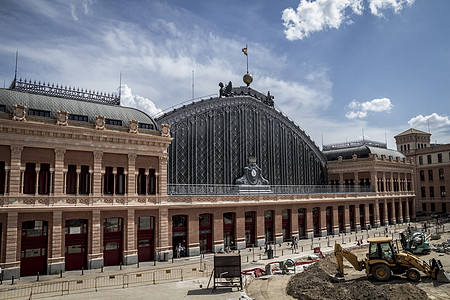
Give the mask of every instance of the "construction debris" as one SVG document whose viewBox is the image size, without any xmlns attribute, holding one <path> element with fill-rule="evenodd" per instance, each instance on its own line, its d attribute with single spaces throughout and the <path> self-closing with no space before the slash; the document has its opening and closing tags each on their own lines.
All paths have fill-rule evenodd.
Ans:
<svg viewBox="0 0 450 300">
<path fill-rule="evenodd" d="M 398 299 L 421 300 L 430 299 L 425 292 L 415 285 L 405 282 L 406 283 L 387 284 L 373 283 L 365 278 L 362 280 L 357 279 L 341 281 L 334 277 L 337 268 L 337 264 L 333 255 L 331 255 L 312 265 L 302 272 L 292 277 L 287 286 L 286 293 L 291 296 L 298 299 L 314 300 L 331 299 L 335 300 L 354 299 L 358 300 L 362 299 L 367 300 L 372 299 L 383 300 Z"/>
</svg>

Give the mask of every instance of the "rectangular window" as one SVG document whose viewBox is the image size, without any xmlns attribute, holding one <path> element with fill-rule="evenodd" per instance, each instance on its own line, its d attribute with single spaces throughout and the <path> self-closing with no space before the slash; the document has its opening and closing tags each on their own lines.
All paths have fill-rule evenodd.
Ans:
<svg viewBox="0 0 450 300">
<path fill-rule="evenodd" d="M 442 163 L 442 155 L 440 152 L 438 155 L 438 163 Z"/>
<path fill-rule="evenodd" d="M 150 130 L 154 129 L 154 128 L 153 124 L 139 123 L 138 124 L 138 128 L 144 129 L 148 129 Z"/>
<path fill-rule="evenodd" d="M 104 221 L 104 232 L 121 232 L 122 230 L 122 218 L 113 217 L 111 218 L 105 218 Z"/>
<path fill-rule="evenodd" d="M 426 198 L 426 192 L 425 187 L 421 187 L 421 196 L 422 198 Z"/>
<path fill-rule="evenodd" d="M 88 116 L 81 115 L 69 114 L 68 119 L 74 121 L 84 122 L 88 122 Z"/>
<path fill-rule="evenodd" d="M 428 173 L 429 181 L 433 181 L 433 170 L 428 170 Z"/>
<path fill-rule="evenodd" d="M 116 194 L 119 195 L 124 195 L 125 193 L 125 178 L 124 169 L 123 167 L 119 167 L 117 168 L 116 181 Z"/>
<path fill-rule="evenodd" d="M 420 181 L 425 181 L 425 177 L 424 172 L 422 169 L 420 172 Z"/>
<path fill-rule="evenodd" d="M 431 186 L 429 187 L 430 197 L 430 198 L 434 198 L 434 188 L 435 187 Z"/>
<path fill-rule="evenodd" d="M 427 211 L 426 203 L 422 203 L 422 211 L 425 212 Z"/>
<path fill-rule="evenodd" d="M 107 167 L 105 168 L 104 181 L 104 194 L 111 195 L 114 193 L 114 180 L 113 167 Z"/>
<path fill-rule="evenodd" d="M 86 234 L 87 232 L 87 220 L 83 219 L 72 219 L 70 220 L 66 220 L 65 229 L 65 234 L 73 235 L 74 234 Z"/>
<path fill-rule="evenodd" d="M 439 169 L 439 178 L 440 180 L 444 180 L 444 169 Z"/>
<path fill-rule="evenodd" d="M 145 169 L 143 168 L 139 168 L 138 179 L 138 194 L 141 195 L 145 195 L 146 193 L 146 185 L 147 187 L 146 181 L 147 177 L 145 173 Z"/>
<path fill-rule="evenodd" d="M 35 109 L 33 109 L 29 108 L 27 114 L 28 112 L 28 115 L 32 116 L 45 117 L 50 118 L 50 111 L 41 110 Z"/>
<path fill-rule="evenodd" d="M 148 194 L 151 195 L 155 195 L 156 193 L 156 170 L 154 169 L 149 169 L 149 179 Z"/>
<path fill-rule="evenodd" d="M 68 170 L 66 176 L 66 194 L 76 194 L 77 176 L 77 166 L 75 165 L 68 165 Z"/>
<path fill-rule="evenodd" d="M 122 126 L 122 121 L 120 120 L 109 119 L 105 119 L 105 124 L 110 125 L 118 126 Z"/>
<path fill-rule="evenodd" d="M 432 163 L 432 159 L 431 155 L 427 155 L 427 163 L 430 164 Z"/>
<path fill-rule="evenodd" d="M 90 193 L 90 179 L 89 166 L 81 166 L 80 180 L 79 193 L 82 195 L 89 195 Z"/>
<path fill-rule="evenodd" d="M 0 194 L 5 194 L 5 184 L 6 176 L 5 163 L 4 161 L 0 161 Z"/>
<path fill-rule="evenodd" d="M 40 165 L 38 189 L 38 193 L 41 194 L 49 194 L 50 192 L 50 165 L 45 163 L 44 163 Z"/>
<path fill-rule="evenodd" d="M 6 106 L 4 105 L 0 105 L 0 112 L 6 112 Z"/>
<path fill-rule="evenodd" d="M 36 169 L 35 171 L 36 164 L 34 163 L 26 163 L 26 168 L 24 174 L 23 194 L 35 194 L 36 182 Z"/>
<path fill-rule="evenodd" d="M 435 212 L 436 208 L 435 210 L 435 203 L 431 203 L 431 212 Z"/>
<path fill-rule="evenodd" d="M 154 227 L 154 223 L 153 225 L 154 218 L 149 216 L 144 216 L 146 217 L 139 217 L 138 222 L 138 230 L 152 230 Z"/>
<path fill-rule="evenodd" d="M 419 156 L 419 165 L 422 165 L 423 163 L 423 156 Z"/>
<path fill-rule="evenodd" d="M 441 198 L 445 198 L 446 196 L 445 186 L 440 186 L 440 190 Z"/>
</svg>

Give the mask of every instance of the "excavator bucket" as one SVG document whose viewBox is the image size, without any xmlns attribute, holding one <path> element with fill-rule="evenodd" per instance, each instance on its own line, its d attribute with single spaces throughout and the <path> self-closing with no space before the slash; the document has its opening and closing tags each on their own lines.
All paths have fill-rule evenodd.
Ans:
<svg viewBox="0 0 450 300">
<path fill-rule="evenodd" d="M 446 272 L 443 268 L 441 261 L 439 260 L 432 259 L 431 263 L 436 269 L 434 270 L 437 270 L 436 277 L 437 282 L 444 283 L 449 283 L 450 281 L 450 273 Z"/>
<path fill-rule="evenodd" d="M 449 283 L 450 281 L 450 273 L 447 272 L 441 269 L 441 270 L 438 271 L 436 278 L 437 282 L 444 283 Z"/>
</svg>

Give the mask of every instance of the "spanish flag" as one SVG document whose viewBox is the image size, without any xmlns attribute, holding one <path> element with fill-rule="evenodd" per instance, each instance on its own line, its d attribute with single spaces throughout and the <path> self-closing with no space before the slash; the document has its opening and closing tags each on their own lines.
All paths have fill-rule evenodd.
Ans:
<svg viewBox="0 0 450 300">
<path fill-rule="evenodd" d="M 247 47 L 246 47 L 242 49 L 242 52 L 247 56 L 248 55 L 247 52 Z"/>
</svg>

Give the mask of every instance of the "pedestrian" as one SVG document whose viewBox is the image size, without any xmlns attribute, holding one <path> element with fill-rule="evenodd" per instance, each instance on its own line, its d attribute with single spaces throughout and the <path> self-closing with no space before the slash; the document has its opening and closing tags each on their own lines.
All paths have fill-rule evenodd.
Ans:
<svg viewBox="0 0 450 300">
<path fill-rule="evenodd" d="M 181 252 L 181 243 L 179 243 L 176 248 L 177 258 L 180 258 Z"/>
<path fill-rule="evenodd" d="M 388 225 L 386 221 L 385 226 L 385 234 L 388 234 Z"/>
<path fill-rule="evenodd" d="M 295 236 L 292 236 L 291 243 L 291 249 L 295 249 Z"/>
<path fill-rule="evenodd" d="M 425 220 L 424 225 L 424 231 L 428 230 L 427 229 L 427 223 Z"/>
</svg>

